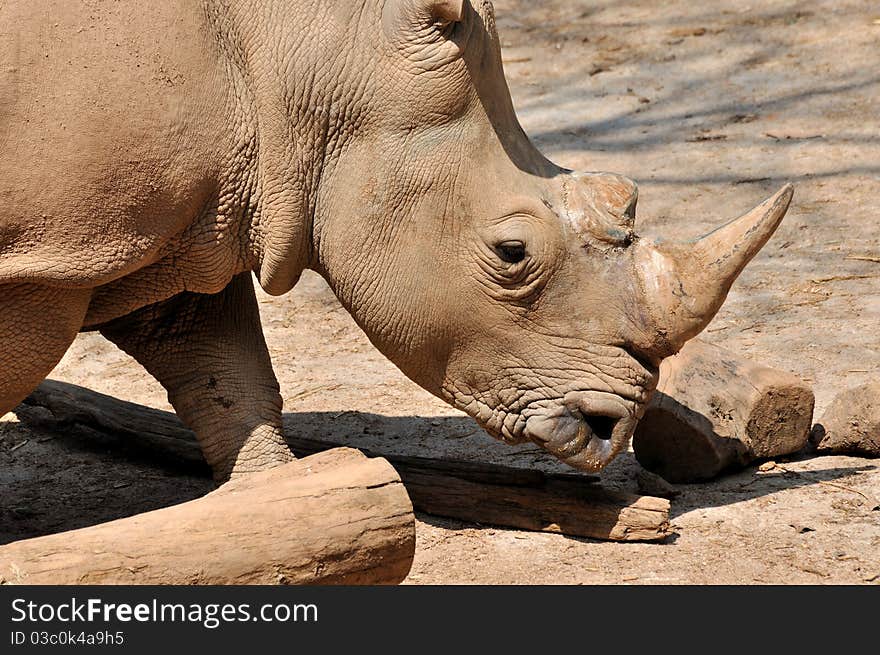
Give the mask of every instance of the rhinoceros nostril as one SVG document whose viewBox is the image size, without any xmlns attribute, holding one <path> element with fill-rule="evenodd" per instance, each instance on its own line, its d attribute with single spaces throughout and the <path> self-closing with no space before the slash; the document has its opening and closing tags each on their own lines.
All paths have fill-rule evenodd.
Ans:
<svg viewBox="0 0 880 655">
<path fill-rule="evenodd" d="M 594 436 L 603 440 L 611 440 L 615 426 L 620 419 L 616 417 L 605 416 L 601 415 L 590 415 L 584 414 L 584 420 L 589 426 Z"/>
</svg>

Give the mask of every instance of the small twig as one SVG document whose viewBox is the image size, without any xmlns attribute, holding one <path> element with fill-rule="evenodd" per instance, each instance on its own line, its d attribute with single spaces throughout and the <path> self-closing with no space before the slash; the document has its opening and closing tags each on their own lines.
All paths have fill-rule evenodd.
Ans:
<svg viewBox="0 0 880 655">
<path fill-rule="evenodd" d="M 805 572 L 813 574 L 825 578 L 829 577 L 829 574 L 825 572 L 819 570 L 808 566 L 798 566 L 799 569 Z"/>
<path fill-rule="evenodd" d="M 762 322 L 756 322 L 744 327 L 739 328 L 741 331 L 746 332 L 759 327 L 763 327 Z M 707 332 L 716 332 L 734 328 L 737 326 L 731 325 L 721 326 L 707 330 Z"/>
<path fill-rule="evenodd" d="M 814 306 L 826 301 L 829 299 L 826 295 L 821 297 L 795 303 L 791 303 L 783 306 L 784 307 L 793 307 L 810 306 Z"/>
<path fill-rule="evenodd" d="M 449 435 L 448 438 L 455 439 L 461 439 L 472 436 L 477 433 L 482 431 L 481 429 L 477 429 L 463 434 L 459 434 Z"/>
<path fill-rule="evenodd" d="M 864 256 L 858 256 L 852 255 L 854 256 L 848 256 L 844 259 L 850 260 L 863 261 L 876 263 L 880 263 L 880 257 Z"/>
<path fill-rule="evenodd" d="M 820 484 L 833 487 L 854 493 L 863 497 L 867 502 L 870 507 L 870 510 L 873 511 L 880 508 L 880 503 L 878 503 L 877 499 L 870 495 L 853 488 L 834 482 L 822 480 L 815 480 Z M 782 469 L 781 470 L 794 476 L 800 477 L 804 476 L 807 472 L 801 473 L 787 468 L 777 463 L 774 468 Z"/>
<path fill-rule="evenodd" d="M 10 448 L 10 452 L 13 452 L 21 448 L 27 444 L 29 443 L 29 439 L 26 439 L 21 442 L 17 444 Z"/>
<path fill-rule="evenodd" d="M 833 276 L 822 278 L 812 279 L 811 282 L 817 284 L 834 281 L 841 281 L 861 279 L 868 279 L 878 277 L 875 275 L 842 275 L 838 276 Z"/>
<path fill-rule="evenodd" d="M 768 137 L 778 141 L 785 140 L 806 140 L 821 139 L 826 136 L 823 134 L 817 134 L 801 136 L 791 135 L 786 135 L 780 136 L 770 133 L 764 133 L 764 135 Z"/>
<path fill-rule="evenodd" d="M 332 385 L 322 385 L 309 389 L 305 389 L 286 398 L 286 400 L 292 401 L 293 400 L 301 400 L 323 391 L 331 391 L 343 386 L 340 384 L 334 384 Z"/>
<path fill-rule="evenodd" d="M 828 481 L 817 481 L 821 484 L 834 487 L 860 495 L 866 500 L 872 511 L 880 508 L 880 503 L 873 497 L 856 489 L 832 482 Z"/>
</svg>

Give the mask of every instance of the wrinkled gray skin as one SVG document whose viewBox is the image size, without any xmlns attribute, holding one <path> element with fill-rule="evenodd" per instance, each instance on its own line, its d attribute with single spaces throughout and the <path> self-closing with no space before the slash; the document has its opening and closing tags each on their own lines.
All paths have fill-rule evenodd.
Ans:
<svg viewBox="0 0 880 655">
<path fill-rule="evenodd" d="M 320 272 L 375 345 L 417 383 L 474 417 L 489 433 L 511 443 L 531 439 L 578 468 L 597 471 L 625 446 L 656 382 L 657 365 L 710 321 L 738 272 L 775 229 L 791 194 L 786 189 L 751 222 L 717 238 L 729 244 L 653 246 L 633 235 L 636 185 L 618 175 L 576 175 L 549 162 L 532 146 L 517 122 L 503 74 L 490 3 L 414 0 L 157 0 L 149 5 L 122 1 L 14 0 L 0 5 L 0 113 L 0 414 L 15 407 L 57 363 L 79 330 L 97 330 L 136 358 L 164 385 L 177 412 L 197 435 L 218 480 L 291 460 L 281 435 L 281 400 L 264 342 L 250 275 L 271 295 L 288 292 L 306 267 Z"/>
</svg>

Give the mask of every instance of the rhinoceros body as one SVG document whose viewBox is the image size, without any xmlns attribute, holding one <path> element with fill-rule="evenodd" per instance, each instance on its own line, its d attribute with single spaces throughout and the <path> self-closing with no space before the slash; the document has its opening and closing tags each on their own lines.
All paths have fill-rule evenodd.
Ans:
<svg viewBox="0 0 880 655">
<path fill-rule="evenodd" d="M 493 435 L 510 442 L 532 440 L 579 469 L 598 470 L 625 446 L 655 384 L 658 363 L 708 324 L 740 270 L 774 232 L 792 195 L 788 188 L 737 221 L 693 244 L 647 243 L 632 231 L 637 191 L 631 180 L 612 174 L 580 174 L 557 167 L 537 152 L 518 125 L 504 78 L 491 4 L 475 0 L 161 0 L 145 5 L 126 1 L 14 0 L 0 4 L 0 252 L 0 414 L 15 407 L 57 363 L 79 330 L 98 330 L 140 362 L 164 385 L 179 416 L 194 429 L 218 480 L 290 460 L 281 435 L 281 399 L 261 331 L 251 276 L 273 295 L 290 291 L 306 267 L 320 272 L 375 345 L 415 381 L 477 419 Z"/>
</svg>

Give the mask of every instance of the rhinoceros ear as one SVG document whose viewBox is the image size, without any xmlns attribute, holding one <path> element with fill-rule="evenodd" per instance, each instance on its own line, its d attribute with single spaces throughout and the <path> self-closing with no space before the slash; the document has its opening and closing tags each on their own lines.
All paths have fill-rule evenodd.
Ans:
<svg viewBox="0 0 880 655">
<path fill-rule="evenodd" d="M 423 2 L 417 2 L 414 4 L 420 4 L 424 6 L 433 18 L 444 21 L 453 22 L 458 22 L 462 20 L 463 16 L 465 0 L 436 0 L 432 1 L 428 0 Z"/>
<path fill-rule="evenodd" d="M 393 42 L 408 41 L 413 34 L 424 33 L 424 31 L 462 21 L 467 0 L 386 0 L 382 15 L 383 30 Z"/>
<path fill-rule="evenodd" d="M 464 10 L 465 0 L 387 0 L 386 5 L 386 13 L 389 7 L 396 7 L 396 13 L 406 15 L 414 20 L 431 21 L 458 22 L 462 20 Z"/>
</svg>

